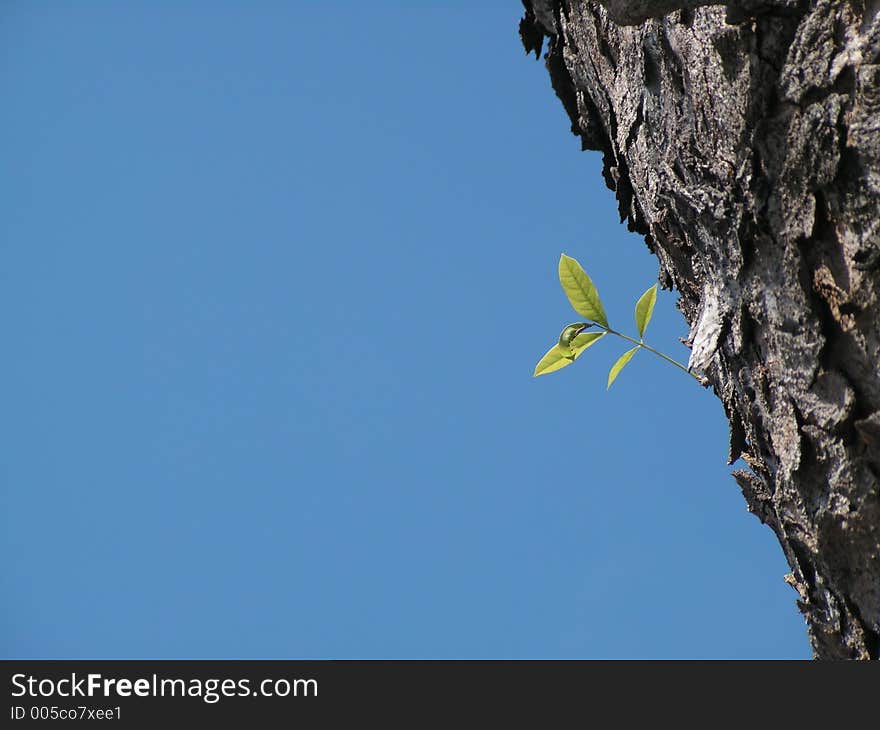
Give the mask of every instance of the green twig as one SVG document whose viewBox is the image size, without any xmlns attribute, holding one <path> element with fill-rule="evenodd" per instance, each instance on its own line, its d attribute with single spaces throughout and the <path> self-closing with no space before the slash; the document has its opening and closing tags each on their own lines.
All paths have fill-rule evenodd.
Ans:
<svg viewBox="0 0 880 730">
<path fill-rule="evenodd" d="M 690 371 L 687 367 L 661 352 L 643 342 L 630 337 L 611 328 L 597 324 L 597 327 L 604 329 L 607 333 L 615 335 L 641 348 L 648 350 L 686 373 L 702 384 L 702 378 Z"/>
</svg>

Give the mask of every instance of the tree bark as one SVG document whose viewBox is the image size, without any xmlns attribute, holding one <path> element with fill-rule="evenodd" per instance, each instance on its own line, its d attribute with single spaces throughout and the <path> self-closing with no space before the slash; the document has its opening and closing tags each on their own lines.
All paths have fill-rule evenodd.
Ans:
<svg viewBox="0 0 880 730">
<path fill-rule="evenodd" d="M 730 424 L 729 463 L 741 457 L 749 468 L 733 472 L 750 510 L 774 530 L 792 570 L 786 579 L 796 590 L 816 658 L 877 658 L 880 653 L 880 168 L 880 0 L 740 0 L 718 5 L 698 0 L 523 0 L 526 12 L 519 29 L 526 50 L 539 55 L 547 38 L 546 62 L 553 86 L 585 148 L 603 151 L 605 181 L 616 193 L 621 216 L 658 257 L 660 285 L 680 292 L 679 308 L 690 326 L 690 366 L 704 372 L 723 405 Z"/>
</svg>

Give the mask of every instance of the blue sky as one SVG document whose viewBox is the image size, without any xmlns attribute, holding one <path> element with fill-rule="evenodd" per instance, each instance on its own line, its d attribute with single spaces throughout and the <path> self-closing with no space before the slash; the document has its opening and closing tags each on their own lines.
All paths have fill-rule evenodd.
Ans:
<svg viewBox="0 0 880 730">
<path fill-rule="evenodd" d="M 559 252 L 579 258 L 596 282 L 613 325 L 632 333 L 632 303 L 656 279 L 657 265 L 640 239 L 618 224 L 614 196 L 603 186 L 598 153 L 582 153 L 541 64 L 523 54 L 516 32 L 521 6 L 513 0 L 474 3 L 154 2 L 5 2 L 0 10 L 0 149 L 6 173 L 0 178 L 0 317 L 5 345 L 0 471 L 3 524 L 3 657 L 39 658 L 547 658 L 808 657 L 809 646 L 773 533 L 749 514 L 726 465 L 727 426 L 718 400 L 675 369 L 640 352 L 607 393 L 604 376 L 624 345 L 603 340 L 566 370 L 535 380 L 531 368 L 574 315 L 556 281 Z M 686 327 L 669 292 L 661 292 L 647 341 L 686 361 Z"/>
</svg>

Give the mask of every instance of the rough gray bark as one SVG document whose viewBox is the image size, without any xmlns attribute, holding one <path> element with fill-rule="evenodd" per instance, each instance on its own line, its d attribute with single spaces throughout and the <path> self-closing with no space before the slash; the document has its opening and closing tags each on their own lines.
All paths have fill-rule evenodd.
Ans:
<svg viewBox="0 0 880 730">
<path fill-rule="evenodd" d="M 604 152 L 604 179 L 616 193 L 621 214 L 658 257 L 660 284 L 681 292 L 679 307 L 690 326 L 691 366 L 706 373 L 730 420 L 730 463 L 741 457 L 750 468 L 733 472 L 751 511 L 774 530 L 792 569 L 786 579 L 797 591 L 815 655 L 820 658 L 877 658 L 880 653 L 880 188 L 880 0 L 735 0 L 724 5 L 694 0 L 522 0 L 527 11 L 519 29 L 526 49 L 538 55 L 548 39 L 547 63 L 553 85 L 585 147 Z"/>
</svg>

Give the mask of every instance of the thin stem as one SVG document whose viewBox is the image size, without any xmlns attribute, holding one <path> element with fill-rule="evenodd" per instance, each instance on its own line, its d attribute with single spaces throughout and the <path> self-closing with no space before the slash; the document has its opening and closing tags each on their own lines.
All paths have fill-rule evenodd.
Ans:
<svg viewBox="0 0 880 730">
<path fill-rule="evenodd" d="M 702 379 L 697 375 L 693 373 L 684 365 L 643 342 L 634 339 L 609 327 L 604 328 L 607 333 L 615 335 L 641 348 L 643 348 L 651 352 L 678 368 L 692 377 L 702 384 Z"/>
</svg>

